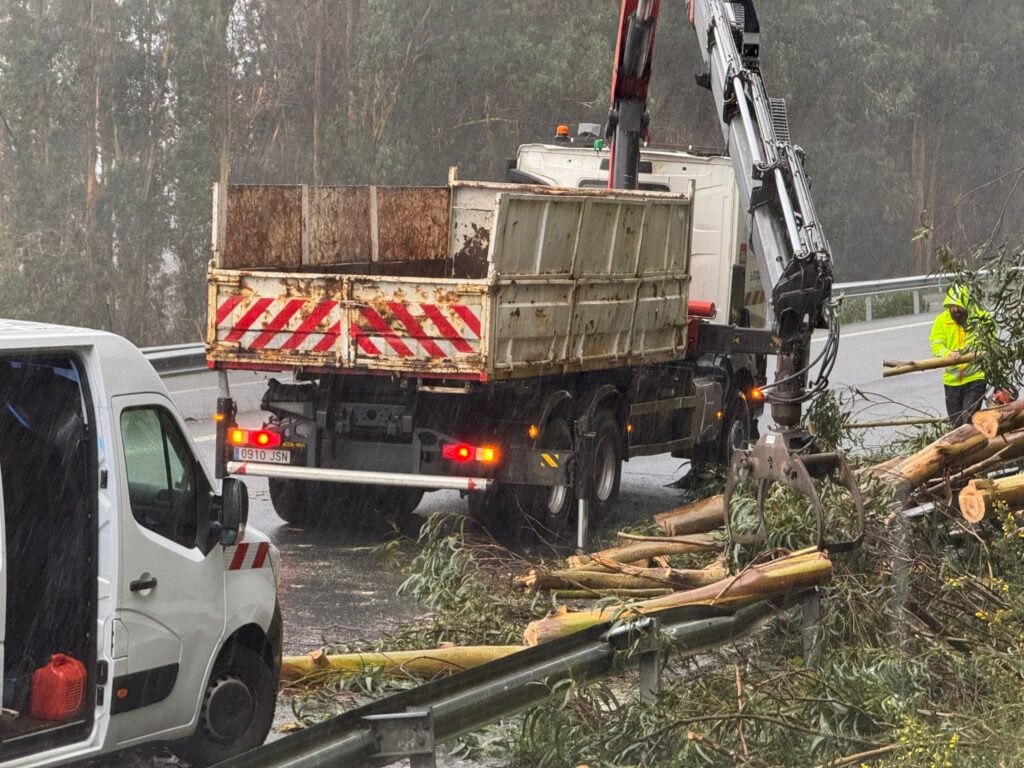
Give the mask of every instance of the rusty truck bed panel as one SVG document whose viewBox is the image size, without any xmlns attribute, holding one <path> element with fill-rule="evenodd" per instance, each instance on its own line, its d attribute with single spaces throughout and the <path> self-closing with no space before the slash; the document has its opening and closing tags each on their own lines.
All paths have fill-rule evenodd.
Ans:
<svg viewBox="0 0 1024 768">
<path fill-rule="evenodd" d="M 385 191 L 381 188 L 231 188 L 215 236 L 215 258 L 209 274 L 210 310 L 207 339 L 209 360 L 227 367 L 275 366 L 493 380 L 589 370 L 674 359 L 685 349 L 691 197 L 457 182 L 444 189 Z M 262 222 L 236 235 L 233 230 L 255 210 L 285 217 L 278 227 Z M 333 268 L 342 264 L 362 266 L 375 274 L 350 273 Z M 294 198 L 298 198 L 299 251 L 288 240 L 296 231 Z M 259 248 L 255 232 L 274 243 L 274 250 Z M 389 260 L 397 263 L 385 275 L 376 267 Z M 440 209 L 445 210 L 443 231 L 437 224 Z M 265 201 L 258 202 L 259 189 L 267 190 Z M 231 214 L 237 204 L 246 214 Z"/>
</svg>

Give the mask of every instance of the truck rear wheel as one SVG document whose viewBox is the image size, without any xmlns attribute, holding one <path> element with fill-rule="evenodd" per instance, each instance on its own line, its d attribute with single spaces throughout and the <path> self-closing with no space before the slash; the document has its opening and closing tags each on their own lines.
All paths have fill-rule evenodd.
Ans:
<svg viewBox="0 0 1024 768">
<path fill-rule="evenodd" d="M 592 525 L 599 525 L 608 521 L 614 511 L 620 489 L 623 451 L 622 432 L 614 414 L 607 409 L 598 413 L 596 419 L 596 439 L 593 476 L 591 480 L 592 501 L 590 519 Z"/>
<path fill-rule="evenodd" d="M 532 520 L 542 528 L 541 533 L 563 534 L 571 528 L 575 498 L 572 485 L 558 486 L 507 486 L 509 515 L 523 514 Z M 572 450 L 574 443 L 573 433 L 568 421 L 564 417 L 556 416 L 549 419 L 537 441 L 538 448 L 549 450 Z"/>
<path fill-rule="evenodd" d="M 276 679 L 273 671 L 260 654 L 242 645 L 232 645 L 223 652 L 215 664 L 205 691 L 198 723 L 192 737 L 173 746 L 173 750 L 195 768 L 212 765 L 259 746 L 264 742 L 273 722 L 276 700 Z"/>
<path fill-rule="evenodd" d="M 269 483 L 271 501 L 277 515 L 287 523 L 298 526 L 309 526 L 316 527 L 322 525 L 325 517 L 324 507 L 318 491 L 318 483 L 270 478 Z"/>
</svg>

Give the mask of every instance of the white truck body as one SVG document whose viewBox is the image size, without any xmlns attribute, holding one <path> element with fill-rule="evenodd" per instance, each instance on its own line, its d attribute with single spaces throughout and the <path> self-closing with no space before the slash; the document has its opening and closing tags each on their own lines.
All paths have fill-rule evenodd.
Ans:
<svg viewBox="0 0 1024 768">
<path fill-rule="evenodd" d="M 0 566 L 0 631 L 0 660 L 4 655 L 5 707 L 0 727 L 0 767 L 58 765 L 149 741 L 170 741 L 190 737 L 197 728 L 214 665 L 234 642 L 259 647 L 273 668 L 280 651 L 280 620 L 276 597 L 279 554 L 263 533 L 240 524 L 234 544 L 210 523 L 224 505 L 160 377 L 137 349 L 119 336 L 96 331 L 0 319 L 0 405 L 6 446 L 59 445 L 69 428 L 82 435 L 67 442 L 77 459 L 61 467 L 46 466 L 48 489 L 33 489 L 33 467 L 45 461 L 45 450 L 28 462 L 10 450 L 0 453 L 0 531 L 5 547 Z M 74 715 L 52 722 L 31 717 L 26 676 L 51 654 L 70 650 L 86 667 L 84 703 Z M 60 407 L 49 402 L 37 412 L 32 396 L 49 397 L 46 389 L 73 394 L 60 432 L 45 426 L 45 415 Z M 87 604 L 77 603 L 78 619 L 63 620 L 67 609 L 51 582 L 70 571 Z M 146 462 L 154 446 L 164 455 L 151 486 Z M 34 528 L 32 519 L 47 519 L 51 499 L 58 530 Z M 63 488 L 80 489 L 68 518 Z M 45 632 L 33 634 L 35 617 L 46 617 Z M 156 432 L 145 433 L 146 425 L 159 425 Z M 78 487 L 64 479 L 75 473 Z"/>
<path fill-rule="evenodd" d="M 644 148 L 641 152 L 641 170 L 639 177 L 641 190 L 683 193 L 693 185 L 694 190 L 692 239 L 690 301 L 712 301 L 720 311 L 715 322 L 728 323 L 737 319 L 729 317 L 730 309 L 745 308 L 749 311 L 751 328 L 764 328 L 769 311 L 756 260 L 747 258 L 747 224 L 739 206 L 734 170 L 728 156 L 694 154 L 683 150 Z M 567 188 L 597 188 L 607 186 L 609 149 L 596 150 L 576 145 L 527 144 L 519 147 L 515 169 L 539 182 Z M 743 273 L 742 286 L 734 278 L 737 270 Z"/>
</svg>

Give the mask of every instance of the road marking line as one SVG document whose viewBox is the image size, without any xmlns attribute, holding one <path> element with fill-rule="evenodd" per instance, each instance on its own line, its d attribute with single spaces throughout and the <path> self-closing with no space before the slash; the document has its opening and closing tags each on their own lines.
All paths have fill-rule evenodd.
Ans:
<svg viewBox="0 0 1024 768">
<path fill-rule="evenodd" d="M 927 321 L 867 330 L 850 333 L 840 333 L 840 340 L 881 333 L 923 327 L 932 325 L 933 321 Z M 812 343 L 817 343 L 825 341 L 825 337 L 821 337 L 812 339 Z"/>
</svg>

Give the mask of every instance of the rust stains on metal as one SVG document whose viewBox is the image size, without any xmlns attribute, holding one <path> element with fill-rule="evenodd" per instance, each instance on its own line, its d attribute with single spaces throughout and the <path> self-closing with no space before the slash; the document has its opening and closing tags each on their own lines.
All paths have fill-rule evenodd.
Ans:
<svg viewBox="0 0 1024 768">
<path fill-rule="evenodd" d="M 437 188 L 421 187 L 380 187 L 376 189 L 377 205 L 377 220 L 379 236 L 379 262 L 441 260 L 446 259 L 450 200 L 450 190 L 446 187 Z"/>
<path fill-rule="evenodd" d="M 453 256 L 453 277 L 459 278 L 480 279 L 487 277 L 487 258 L 490 241 L 490 229 L 474 223 L 472 227 L 472 234 L 464 235 L 462 246 Z"/>
<path fill-rule="evenodd" d="M 310 187 L 307 232 L 309 244 L 309 267 L 370 262 L 372 258 L 370 195 L 368 187 Z"/>
<path fill-rule="evenodd" d="M 221 266 L 228 268 L 244 267 L 253 268 L 296 268 L 301 265 L 302 247 L 302 187 L 231 185 L 228 189 L 227 222 L 224 251 L 221 255 Z"/>
</svg>

